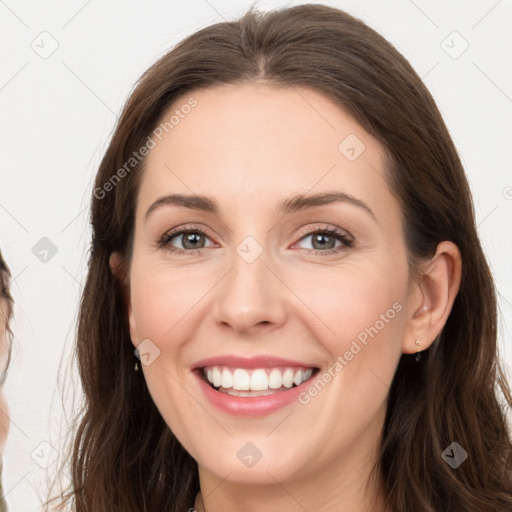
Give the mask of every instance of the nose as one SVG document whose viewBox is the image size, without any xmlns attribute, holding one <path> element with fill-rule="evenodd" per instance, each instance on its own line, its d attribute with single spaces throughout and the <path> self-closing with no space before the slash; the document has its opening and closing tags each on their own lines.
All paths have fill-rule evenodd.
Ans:
<svg viewBox="0 0 512 512">
<path fill-rule="evenodd" d="M 231 269 L 215 290 L 215 295 L 213 315 L 216 324 L 226 330 L 230 329 L 238 335 L 246 335 L 258 333 L 263 329 L 267 332 L 276 328 L 284 323 L 286 316 L 286 307 L 288 291 L 279 274 L 266 256 L 265 250 L 253 261 L 242 252 L 234 252 Z"/>
</svg>

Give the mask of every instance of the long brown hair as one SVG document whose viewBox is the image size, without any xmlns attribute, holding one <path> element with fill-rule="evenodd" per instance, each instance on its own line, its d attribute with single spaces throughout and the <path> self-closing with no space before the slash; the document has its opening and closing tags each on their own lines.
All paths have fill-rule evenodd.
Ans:
<svg viewBox="0 0 512 512">
<path fill-rule="evenodd" d="M 94 239 L 79 315 L 76 351 L 85 400 L 71 454 L 71 485 L 62 503 L 72 503 L 74 511 L 184 511 L 192 505 L 199 486 L 197 465 L 166 425 L 151 398 L 140 372 L 133 372 L 134 360 L 123 295 L 109 267 L 109 255 L 118 250 L 129 264 L 133 239 L 135 206 L 144 159 L 127 169 L 129 158 L 146 143 L 164 112 L 180 97 L 211 86 L 259 81 L 283 86 L 312 88 L 337 103 L 385 146 L 390 162 L 387 172 L 388 184 L 400 203 L 405 221 L 405 237 L 411 262 L 416 263 L 434 255 L 437 244 L 448 239 L 459 247 L 462 257 L 462 283 L 449 317 L 437 340 L 415 362 L 414 355 L 402 355 L 391 386 L 377 469 L 382 473 L 391 508 L 396 512 L 470 512 L 512 510 L 512 446 L 505 415 L 512 406 L 510 389 L 500 363 L 497 340 L 497 304 L 493 280 L 477 234 L 471 195 L 461 161 L 433 98 L 405 58 L 381 36 L 359 20 L 335 8 L 311 4 L 261 13 L 252 8 L 238 21 L 214 24 L 187 37 L 146 71 L 128 99 L 96 177 L 91 219 Z M 441 453 L 455 441 L 470 454 L 456 469 L 447 464 Z M 499 391 L 506 400 L 499 402 Z"/>
</svg>

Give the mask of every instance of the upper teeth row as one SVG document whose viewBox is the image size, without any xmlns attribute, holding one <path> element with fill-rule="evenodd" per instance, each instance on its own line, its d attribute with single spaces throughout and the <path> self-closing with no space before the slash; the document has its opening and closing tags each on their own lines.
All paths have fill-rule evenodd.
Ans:
<svg viewBox="0 0 512 512">
<path fill-rule="evenodd" d="M 204 369 L 207 380 L 215 387 L 231 388 L 242 391 L 245 390 L 262 391 L 270 389 L 278 389 L 282 387 L 291 388 L 294 384 L 298 385 L 310 378 L 312 374 L 313 370 L 304 368 L 299 369 L 285 368 L 282 370 L 277 368 L 269 369 L 255 369 L 250 373 L 244 368 L 229 369 L 224 367 L 214 366 Z"/>
</svg>

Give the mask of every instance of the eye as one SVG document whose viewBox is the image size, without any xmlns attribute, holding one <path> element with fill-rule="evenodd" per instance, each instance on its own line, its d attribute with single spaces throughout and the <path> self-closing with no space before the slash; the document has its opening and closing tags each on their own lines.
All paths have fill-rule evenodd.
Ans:
<svg viewBox="0 0 512 512">
<path fill-rule="evenodd" d="M 211 246 L 214 244 L 206 245 L 206 241 L 211 239 L 202 230 L 194 226 L 186 226 L 165 234 L 158 243 L 158 247 L 164 247 L 171 252 L 178 254 L 195 255 L 200 250 Z M 323 228 L 308 232 L 300 238 L 299 243 L 311 238 L 313 248 L 308 250 L 308 254 L 312 253 L 325 255 L 337 253 L 354 246 L 354 239 L 346 232 L 335 228 Z M 336 247 L 336 241 L 340 242 Z M 182 245 L 178 248 L 176 244 Z"/>
<path fill-rule="evenodd" d="M 313 248 L 309 250 L 309 253 L 317 254 L 321 253 L 322 255 L 333 254 L 347 249 L 353 246 L 354 242 L 353 238 L 344 231 L 332 228 L 323 228 L 308 233 L 300 239 L 298 243 L 311 237 Z M 336 247 L 336 241 L 341 243 Z"/>
<path fill-rule="evenodd" d="M 165 234 L 159 242 L 160 247 L 166 247 L 169 251 L 181 254 L 193 255 L 200 249 L 206 248 L 205 241 L 209 239 L 203 231 L 195 227 L 185 227 Z M 177 248 L 175 245 L 176 242 L 182 246 Z"/>
</svg>

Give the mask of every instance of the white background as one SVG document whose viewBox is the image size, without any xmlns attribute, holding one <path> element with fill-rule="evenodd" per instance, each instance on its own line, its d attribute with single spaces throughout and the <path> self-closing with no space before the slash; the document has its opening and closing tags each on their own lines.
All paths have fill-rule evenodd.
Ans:
<svg viewBox="0 0 512 512">
<path fill-rule="evenodd" d="M 64 380 L 69 370 L 78 302 L 84 276 L 90 232 L 88 224 L 88 202 L 95 173 L 121 107 L 139 76 L 154 60 L 188 34 L 214 22 L 235 19 L 249 7 L 250 1 L 195 0 L 184 2 L 107 2 L 80 0 L 47 3 L 9 0 L 0 2 L 0 50 L 3 64 L 0 79 L 1 133 L 0 172 L 0 246 L 13 274 L 12 293 L 16 302 L 13 360 L 5 390 L 10 407 L 11 423 L 4 464 L 4 488 L 12 512 L 40 511 L 40 497 L 45 497 L 47 470 L 40 467 L 35 460 L 52 461 L 52 446 L 59 452 L 66 432 L 61 402 L 72 397 L 73 379 Z M 461 155 L 472 187 L 480 234 L 493 270 L 500 295 L 500 347 L 509 371 L 512 366 L 512 286 L 510 269 L 512 230 L 512 178 L 511 174 L 512 112 L 512 2 L 508 0 L 453 1 L 387 0 L 320 2 L 339 7 L 360 18 L 385 36 L 408 58 L 435 97 Z M 31 249 L 44 236 L 56 245 L 57 254 L 45 263 L 36 258 Z M 59 46 L 53 54 L 44 60 L 31 46 L 50 49 L 52 44 Z M 268 2 L 256 2 L 262 10 L 301 2 Z M 464 39 L 470 47 L 456 59 L 450 56 L 463 49 Z"/>
</svg>

